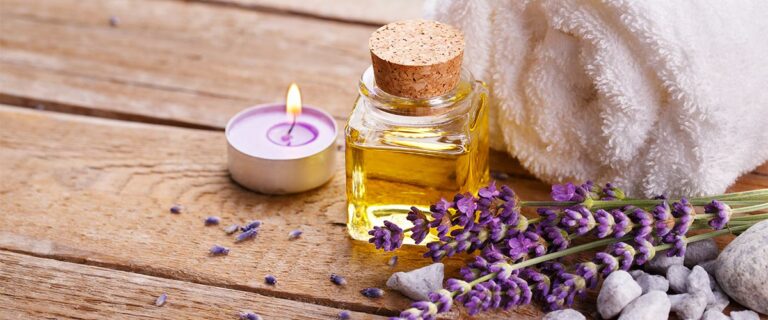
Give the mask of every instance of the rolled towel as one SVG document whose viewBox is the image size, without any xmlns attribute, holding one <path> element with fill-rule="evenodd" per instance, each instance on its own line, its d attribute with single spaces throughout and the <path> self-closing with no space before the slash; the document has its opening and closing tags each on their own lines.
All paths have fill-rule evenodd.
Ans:
<svg viewBox="0 0 768 320">
<path fill-rule="evenodd" d="M 491 122 L 492 148 L 509 151 L 533 174 L 548 182 L 593 179 L 622 186 L 631 195 L 653 196 L 663 193 L 693 195 L 721 193 L 741 175 L 768 160 L 768 18 L 768 1 L 752 0 L 729 2 L 710 0 L 667 1 L 577 0 L 566 1 L 428 0 L 425 5 L 425 16 L 457 26 L 464 31 L 467 41 L 465 64 L 476 76 L 488 83 L 492 93 Z"/>
</svg>

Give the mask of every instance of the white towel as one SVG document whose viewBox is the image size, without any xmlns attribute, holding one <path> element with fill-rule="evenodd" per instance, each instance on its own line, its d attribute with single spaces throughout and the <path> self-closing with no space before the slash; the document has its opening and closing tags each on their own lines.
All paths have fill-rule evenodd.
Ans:
<svg viewBox="0 0 768 320">
<path fill-rule="evenodd" d="M 768 160 L 768 0 L 727 1 L 713 0 L 668 1 L 664 0 L 623 1 L 561 0 L 526 1 L 472 0 L 463 1 L 428 0 L 425 7 L 427 17 L 454 25 L 463 30 L 466 38 L 465 63 L 474 74 L 488 83 L 492 91 L 491 131 L 494 148 L 507 150 L 535 175 L 550 183 L 591 179 L 601 182 L 614 182 L 635 196 L 712 194 L 722 192 L 742 174 Z"/>
</svg>

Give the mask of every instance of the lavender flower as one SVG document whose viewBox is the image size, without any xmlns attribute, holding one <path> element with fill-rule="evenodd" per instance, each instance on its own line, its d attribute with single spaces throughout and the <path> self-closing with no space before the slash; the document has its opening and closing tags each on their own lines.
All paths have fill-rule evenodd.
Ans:
<svg viewBox="0 0 768 320">
<path fill-rule="evenodd" d="M 595 254 L 593 261 L 600 266 L 599 271 L 603 277 L 607 277 L 611 272 L 618 270 L 619 266 L 619 259 L 618 259 L 607 252 L 599 252 Z"/>
<path fill-rule="evenodd" d="M 567 232 L 560 228 L 553 226 L 549 226 L 544 228 L 543 233 L 545 238 L 549 241 L 551 245 L 552 251 L 561 251 L 567 248 L 570 244 L 570 240 Z"/>
<path fill-rule="evenodd" d="M 568 201 L 572 201 L 572 200 L 576 194 L 576 186 L 571 182 L 561 185 L 552 185 L 551 190 L 551 195 L 553 200 L 563 202 Z"/>
<path fill-rule="evenodd" d="M 561 214 L 559 211 L 549 208 L 538 208 L 537 211 L 542 220 L 541 219 L 540 225 L 547 226 L 554 226 L 560 223 L 561 218 Z"/>
<path fill-rule="evenodd" d="M 411 237 L 414 241 L 417 244 L 421 243 L 426 237 L 429 232 L 430 228 L 430 222 L 426 216 L 422 211 L 415 207 L 411 207 L 410 211 L 407 215 L 407 220 L 411 221 L 413 225 L 411 229 Z"/>
<path fill-rule="evenodd" d="M 562 217 L 560 223 L 561 226 L 571 229 L 576 235 L 585 235 L 592 229 L 595 227 L 595 221 L 591 212 L 585 206 L 576 206 L 576 207 L 565 209 Z"/>
<path fill-rule="evenodd" d="M 384 292 L 384 291 L 378 288 L 365 288 L 360 291 L 361 294 L 366 297 L 371 298 L 379 298 L 383 296 Z"/>
<path fill-rule="evenodd" d="M 339 275 L 335 274 L 331 274 L 330 277 L 330 281 L 335 284 L 341 286 L 343 286 L 347 284 L 347 282 L 345 278 Z"/>
<path fill-rule="evenodd" d="M 599 238 L 604 238 L 611 234 L 615 225 L 615 221 L 612 214 L 607 211 L 602 209 L 594 211 L 594 218 L 597 225 L 596 229 L 597 231 L 596 236 Z"/>
<path fill-rule="evenodd" d="M 239 315 L 240 320 L 262 320 L 262 318 L 261 316 L 250 311 L 243 311 L 245 312 L 240 312 Z"/>
<path fill-rule="evenodd" d="M 507 241 L 508 250 L 507 251 L 507 256 L 513 260 L 518 260 L 528 256 L 529 252 L 533 252 L 535 256 L 540 256 L 547 252 L 543 241 L 540 241 L 541 237 L 537 234 L 533 232 L 517 232 L 513 232 L 514 235 L 510 236 Z"/>
<path fill-rule="evenodd" d="M 288 239 L 290 240 L 294 240 L 299 238 L 303 233 L 303 231 L 298 229 L 296 229 L 289 232 L 289 236 Z"/>
<path fill-rule="evenodd" d="M 617 257 L 619 263 L 619 267 L 621 270 L 628 271 L 631 267 L 634 261 L 636 250 L 631 246 L 623 242 L 617 242 L 609 247 L 609 251 L 613 257 Z"/>
<path fill-rule="evenodd" d="M 339 311 L 338 318 L 340 320 L 346 320 L 351 319 L 350 311 L 344 310 L 340 312 Z"/>
<path fill-rule="evenodd" d="M 655 246 L 645 237 L 650 237 L 649 235 L 647 236 L 638 236 L 634 239 L 636 246 L 635 246 L 637 254 L 634 262 L 637 265 L 642 265 L 644 264 L 655 256 Z"/>
<path fill-rule="evenodd" d="M 597 287 L 598 282 L 599 278 L 598 267 L 595 263 L 591 262 L 578 263 L 577 265 L 575 274 L 581 277 L 585 282 L 585 286 L 589 289 L 593 289 Z"/>
<path fill-rule="evenodd" d="M 402 246 L 403 236 L 404 238 L 403 230 L 395 224 L 389 221 L 384 221 L 384 226 L 379 227 L 379 226 L 373 227 L 375 228 L 367 233 L 373 237 L 368 241 L 374 244 L 377 249 L 382 249 L 386 251 L 392 251 Z"/>
<path fill-rule="evenodd" d="M 687 242 L 685 236 L 681 235 L 674 234 L 668 243 L 672 243 L 673 247 L 666 252 L 667 257 L 671 257 L 676 256 L 681 257 L 685 256 L 686 248 L 686 244 Z"/>
<path fill-rule="evenodd" d="M 622 189 L 618 188 L 614 186 L 610 183 L 607 183 L 603 189 L 601 190 L 602 192 L 601 200 L 622 200 L 625 198 L 625 194 Z"/>
<path fill-rule="evenodd" d="M 452 278 L 446 281 L 446 289 L 450 291 L 455 291 L 459 292 L 459 296 L 465 294 L 471 290 L 472 288 L 469 284 L 468 282 Z"/>
<path fill-rule="evenodd" d="M 210 216 L 206 218 L 205 217 L 204 223 L 206 226 L 217 225 L 220 223 L 220 218 L 216 216 Z"/>
<path fill-rule="evenodd" d="M 615 209 L 610 212 L 613 217 L 615 223 L 613 226 L 613 234 L 614 238 L 619 238 L 623 237 L 627 233 L 632 230 L 632 226 L 629 218 L 621 209 Z"/>
<path fill-rule="evenodd" d="M 230 249 L 219 245 L 215 245 L 210 248 L 209 253 L 212 255 L 227 255 L 230 251 Z"/>
<path fill-rule="evenodd" d="M 677 223 L 674 226 L 671 232 L 677 235 L 682 235 L 686 234 L 689 228 L 692 224 L 694 220 L 695 211 L 692 205 L 684 197 L 678 202 L 673 203 L 673 216 L 679 219 Z M 670 239 L 674 239 L 674 236 L 670 236 Z"/>
<path fill-rule="evenodd" d="M 577 296 L 584 296 L 586 293 L 586 281 L 580 276 L 573 274 L 562 272 L 556 279 L 553 285 L 550 293 L 545 300 L 548 304 L 547 306 L 549 310 L 556 310 L 566 305 L 572 305 L 575 297 Z"/>
<path fill-rule="evenodd" d="M 716 215 L 708 222 L 709 226 L 716 230 L 723 229 L 729 221 L 732 214 L 731 208 L 726 204 L 720 201 L 712 200 L 712 202 L 706 205 L 704 208 L 705 213 L 712 214 Z"/>
<path fill-rule="evenodd" d="M 643 237 L 651 234 L 653 221 L 653 216 L 646 211 L 639 208 L 632 208 L 629 216 L 631 221 L 635 224 L 633 233 L 635 237 Z"/>
<path fill-rule="evenodd" d="M 230 234 L 232 234 L 239 230 L 240 226 L 236 224 L 232 224 L 224 229 L 224 232 L 229 235 Z"/>
<path fill-rule="evenodd" d="M 247 223 L 247 224 L 241 227 L 241 231 L 245 232 L 254 229 L 259 229 L 262 224 L 262 222 L 258 220 L 254 220 Z"/>
<path fill-rule="evenodd" d="M 474 222 L 475 217 L 475 213 L 478 207 L 474 197 L 469 193 L 464 194 L 457 194 L 454 201 L 456 204 L 456 208 L 458 212 L 455 218 L 455 224 L 464 227 L 471 226 Z"/>
<path fill-rule="evenodd" d="M 258 233 L 259 229 L 257 228 L 253 228 L 241 233 L 235 237 L 235 242 L 239 242 L 255 238 Z"/>
<path fill-rule="evenodd" d="M 266 284 L 274 286 L 277 282 L 277 278 L 273 275 L 268 275 L 264 278 Z"/>
<path fill-rule="evenodd" d="M 664 201 L 653 208 L 652 214 L 655 221 L 654 224 L 655 235 L 658 237 L 663 237 L 667 235 L 672 229 L 674 225 L 675 221 L 674 217 L 667 201 Z"/>
<path fill-rule="evenodd" d="M 532 268 L 526 268 L 520 271 L 520 276 L 524 279 L 526 279 L 536 296 L 542 299 L 548 295 L 550 289 L 551 283 L 550 277 L 547 276 L 539 272 Z"/>
<path fill-rule="evenodd" d="M 165 293 L 163 293 L 157 297 L 155 301 L 155 305 L 158 307 L 160 307 L 162 306 L 166 303 L 167 299 L 167 294 Z"/>
<path fill-rule="evenodd" d="M 176 214 L 180 214 L 183 210 L 183 206 L 176 204 L 177 205 L 173 205 L 170 209 L 170 213 Z"/>
</svg>

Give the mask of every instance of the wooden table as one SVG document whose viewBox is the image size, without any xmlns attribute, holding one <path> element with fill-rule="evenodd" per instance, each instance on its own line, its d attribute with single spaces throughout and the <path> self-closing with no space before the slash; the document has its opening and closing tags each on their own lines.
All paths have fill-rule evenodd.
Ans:
<svg viewBox="0 0 768 320">
<path fill-rule="evenodd" d="M 369 63 L 366 38 L 377 26 L 392 20 L 419 16 L 420 3 L 407 0 L 286 1 L 282 0 L 0 0 L 0 259 L 0 319 L 57 318 L 90 319 L 139 318 L 234 318 L 239 310 L 255 310 L 267 319 L 333 319 L 340 310 L 353 310 L 353 319 L 377 319 L 395 314 L 410 302 L 395 291 L 373 301 L 357 293 L 364 287 L 382 287 L 391 273 L 427 265 L 418 246 L 398 252 L 400 262 L 393 269 L 385 264 L 391 254 L 375 251 L 367 244 L 350 240 L 345 233 L 346 216 L 341 151 L 338 171 L 332 182 L 317 190 L 293 196 L 268 196 L 249 192 L 234 184 L 227 176 L 223 127 L 229 116 L 252 104 L 280 101 L 290 80 L 301 84 L 306 102 L 326 108 L 342 125 L 351 107 L 359 75 Z M 549 187 L 526 173 L 517 162 L 501 154 L 493 154 L 492 169 L 510 174 L 506 182 L 528 199 L 546 199 Z M 204 227 L 202 221 L 208 214 L 221 216 L 225 225 L 257 218 L 265 221 L 258 241 L 235 244 L 217 227 Z M 768 164 L 742 177 L 732 190 L 768 187 Z M 541 316 L 540 308 L 529 306 L 502 314 L 485 315 L 480 318 L 530 319 Z M 233 247 L 228 257 L 208 257 L 207 248 L 217 243 Z M 344 275 L 350 283 L 345 287 L 334 286 L 327 279 L 332 272 Z M 447 261 L 448 275 L 455 275 L 465 256 Z M 168 304 L 157 308 L 152 303 L 160 293 L 168 293 Z M 289 230 L 304 229 L 301 240 L 287 241 Z M 169 214 L 168 208 L 178 202 L 187 209 L 180 215 Z M 265 275 L 276 274 L 279 284 L 269 287 L 262 282 Z M 588 301 L 580 308 L 593 311 Z M 448 317 L 463 317 L 459 310 Z"/>
</svg>

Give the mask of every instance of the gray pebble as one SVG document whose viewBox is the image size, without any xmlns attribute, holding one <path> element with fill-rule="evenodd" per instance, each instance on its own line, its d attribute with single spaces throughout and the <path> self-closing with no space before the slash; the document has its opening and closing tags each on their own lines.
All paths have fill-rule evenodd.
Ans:
<svg viewBox="0 0 768 320">
<path fill-rule="evenodd" d="M 750 309 L 768 315 L 768 266 L 768 220 L 756 224 L 734 239 L 720 254 L 717 259 L 716 273 L 715 277 L 725 293 L 732 299 Z"/>
<path fill-rule="evenodd" d="M 760 319 L 759 315 L 755 312 L 751 310 L 745 310 L 741 311 L 732 311 L 730 314 L 731 319 L 734 320 L 760 320 Z"/>
<path fill-rule="evenodd" d="M 643 270 L 637 269 L 636 270 L 632 270 L 628 271 L 633 278 L 633 279 L 637 280 L 637 278 L 644 274 L 646 274 Z"/>
<path fill-rule="evenodd" d="M 698 294 L 684 293 L 686 294 L 675 295 L 674 297 L 670 297 L 671 305 L 671 310 L 676 313 L 681 320 L 695 320 L 700 319 L 707 305 L 707 299 L 703 294 Z"/>
<path fill-rule="evenodd" d="M 624 308 L 619 320 L 650 320 L 667 319 L 671 306 L 670 301 L 665 293 L 660 291 L 650 291 L 650 292 L 637 298 Z"/>
<path fill-rule="evenodd" d="M 715 298 L 710 285 L 709 275 L 707 273 L 701 266 L 695 266 L 691 272 L 688 277 L 687 288 L 687 292 L 696 295 L 703 295 L 706 299 L 707 304 L 715 302 Z"/>
<path fill-rule="evenodd" d="M 386 284 L 390 288 L 399 291 L 409 298 L 416 300 L 429 300 L 428 293 L 441 289 L 444 276 L 444 265 L 441 263 L 434 263 L 434 264 L 418 269 L 407 272 L 396 272 L 389 278 Z"/>
<path fill-rule="evenodd" d="M 669 281 L 665 278 L 661 276 L 648 274 L 644 274 L 635 279 L 640 286 L 643 294 L 650 292 L 648 291 L 656 290 L 664 292 L 667 292 L 669 288 Z"/>
<path fill-rule="evenodd" d="M 586 320 L 585 316 L 573 309 L 565 309 L 551 312 L 546 314 L 542 320 Z"/>
<path fill-rule="evenodd" d="M 686 267 L 682 265 L 673 265 L 667 270 L 666 277 L 669 282 L 669 286 L 672 291 L 679 293 L 683 293 L 687 292 L 687 278 L 692 271 Z"/>
<path fill-rule="evenodd" d="M 701 320 L 730 320 L 731 318 L 727 316 L 720 311 L 712 310 L 707 310 L 704 314 Z"/>
<path fill-rule="evenodd" d="M 729 297 L 725 293 L 718 289 L 714 290 L 713 289 L 714 301 L 709 303 L 706 309 L 707 311 L 711 310 L 721 312 L 728 306 L 730 302 Z"/>
<path fill-rule="evenodd" d="M 661 252 L 663 253 L 656 254 L 653 259 L 652 259 L 645 264 L 646 271 L 652 273 L 661 275 L 665 275 L 670 266 L 675 265 L 682 265 L 685 258 L 676 256 L 671 257 L 667 257 L 665 253 Z"/>
<path fill-rule="evenodd" d="M 672 305 L 674 305 L 678 304 L 684 299 L 687 297 L 687 294 L 685 293 L 682 294 L 668 295 L 668 299 L 669 299 Z"/>
<path fill-rule="evenodd" d="M 716 259 L 715 259 L 707 261 L 697 264 L 699 265 L 706 270 L 709 274 L 714 276 L 715 274 L 716 263 Z"/>
<path fill-rule="evenodd" d="M 604 281 L 601 289 L 598 295 L 597 302 L 597 309 L 601 316 L 606 319 L 612 318 L 619 314 L 624 307 L 642 294 L 642 289 L 632 278 L 628 272 L 622 270 L 618 270 L 610 274 Z"/>
<path fill-rule="evenodd" d="M 719 251 L 718 247 L 713 239 L 708 239 L 694 242 L 687 244 L 684 260 L 684 265 L 690 268 L 703 262 L 715 259 L 717 258 Z"/>
</svg>

